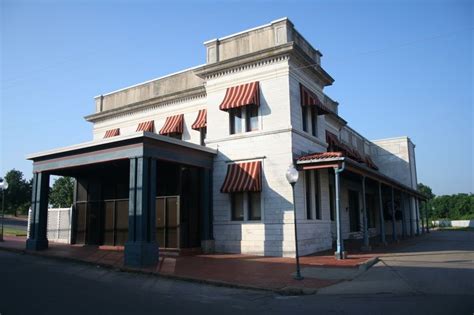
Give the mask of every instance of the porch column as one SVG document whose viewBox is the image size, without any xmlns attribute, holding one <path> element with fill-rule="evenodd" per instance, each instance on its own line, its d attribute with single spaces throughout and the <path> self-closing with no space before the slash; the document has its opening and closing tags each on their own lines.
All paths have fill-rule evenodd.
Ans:
<svg viewBox="0 0 474 315">
<path fill-rule="evenodd" d="M 340 180 L 339 175 L 344 169 L 344 165 L 340 168 L 334 168 L 335 174 L 335 192 L 336 214 L 336 219 L 337 241 L 337 246 L 335 255 L 337 259 L 346 259 L 346 253 L 344 249 L 344 243 L 342 237 L 342 227 L 340 209 Z"/>
<path fill-rule="evenodd" d="M 156 160 L 148 157 L 136 157 L 130 159 L 129 207 L 129 227 L 128 240 L 125 245 L 124 256 L 124 263 L 128 266 L 139 267 L 152 265 L 157 263 L 159 255 L 156 239 L 156 201 Z"/>
<path fill-rule="evenodd" d="M 379 181 L 378 185 L 379 205 L 380 228 L 380 232 L 381 240 L 382 244 L 385 245 L 387 244 L 385 234 L 385 223 L 384 216 L 383 201 L 381 184 Z"/>
<path fill-rule="evenodd" d="M 418 208 L 418 201 L 416 197 L 412 197 L 414 198 L 414 206 L 416 222 L 416 235 L 419 235 L 420 233 L 419 211 Z"/>
<path fill-rule="evenodd" d="M 392 223 L 392 237 L 393 241 L 397 241 L 396 225 L 395 214 L 395 208 L 394 193 L 394 189 L 395 188 L 391 187 L 391 205 Z"/>
<path fill-rule="evenodd" d="M 425 225 L 424 222 L 424 218 L 421 208 L 422 208 L 420 204 L 420 200 L 418 200 L 417 203 L 417 211 L 419 214 L 421 221 L 422 232 L 423 234 L 426 233 Z"/>
<path fill-rule="evenodd" d="M 407 236 L 406 217 L 405 209 L 406 211 L 405 204 L 404 195 L 402 191 L 400 194 L 400 208 L 402 215 L 402 238 L 406 238 Z"/>
<path fill-rule="evenodd" d="M 412 237 L 414 233 L 413 222 L 413 210 L 411 196 L 408 196 L 409 208 L 408 206 L 409 211 L 409 215 L 410 231 L 410 236 Z"/>
<path fill-rule="evenodd" d="M 204 252 L 213 252 L 213 240 L 212 223 L 213 219 L 212 198 L 212 170 L 208 169 L 201 169 L 201 178 L 200 183 L 202 191 L 201 192 L 201 227 L 201 247 Z"/>
<path fill-rule="evenodd" d="M 42 250 L 48 248 L 47 231 L 48 194 L 49 190 L 49 174 L 42 172 L 33 174 L 31 211 L 30 232 L 28 240 L 26 242 L 26 249 L 31 250 Z"/>
<path fill-rule="evenodd" d="M 362 250 L 367 251 L 371 250 L 370 249 L 369 241 L 368 228 L 367 212 L 366 197 L 366 187 L 365 183 L 366 181 L 366 177 L 362 175 L 362 191 L 363 211 L 363 229 L 364 227 L 363 234 L 363 238 L 364 236 Z"/>
</svg>

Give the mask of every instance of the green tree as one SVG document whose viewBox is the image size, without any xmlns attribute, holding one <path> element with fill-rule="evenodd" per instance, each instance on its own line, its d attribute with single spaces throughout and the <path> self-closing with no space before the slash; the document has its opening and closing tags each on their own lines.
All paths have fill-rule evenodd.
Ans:
<svg viewBox="0 0 474 315">
<path fill-rule="evenodd" d="M 12 169 L 6 173 L 4 178 L 8 183 L 8 189 L 4 191 L 5 197 L 5 212 L 7 213 L 14 214 L 16 217 L 19 213 L 26 214 L 30 206 L 31 200 L 32 189 L 31 185 L 31 181 L 27 181 L 24 177 L 22 172 L 18 170 Z M 0 199 L 3 198 L 3 194 L 0 194 Z"/>
<path fill-rule="evenodd" d="M 73 178 L 69 177 L 58 177 L 55 181 L 50 191 L 49 198 L 49 202 L 53 207 L 58 208 L 65 207 L 69 207 L 72 205 L 73 201 L 74 182 Z"/>
</svg>

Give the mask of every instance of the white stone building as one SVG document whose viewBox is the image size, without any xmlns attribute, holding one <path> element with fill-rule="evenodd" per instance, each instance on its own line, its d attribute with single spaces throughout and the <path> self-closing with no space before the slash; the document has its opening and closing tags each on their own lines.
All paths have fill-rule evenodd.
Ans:
<svg viewBox="0 0 474 315">
<path fill-rule="evenodd" d="M 336 193 L 340 195 L 341 239 L 365 239 L 364 245 L 369 246 L 369 237 L 379 236 L 384 243 L 386 234 L 406 236 L 419 233 L 420 217 L 417 200 L 424 197 L 416 192 L 417 184 L 414 145 L 408 137 L 370 141 L 352 129 L 338 113 L 338 105 L 323 90 L 335 80 L 321 67 L 321 54 L 298 32 L 286 17 L 265 25 L 204 43 L 207 53 L 206 64 L 95 97 L 96 111 L 85 119 L 93 124 L 93 138 L 91 142 L 32 155 L 35 175 L 36 228 L 29 240 L 29 248 L 41 249 L 48 245 L 42 232 L 44 188 L 41 184 L 50 174 L 74 176 L 77 180 L 73 226 L 75 243 L 125 245 L 125 263 L 136 265 L 154 261 L 157 247 L 186 249 L 199 247 L 206 251 L 277 256 L 295 256 L 292 189 L 284 176 L 289 166 L 294 163 L 301 173 L 295 187 L 296 209 L 300 254 L 304 255 L 332 248 L 336 239 Z M 335 169 L 343 170 L 339 174 L 341 185 L 335 185 Z"/>
</svg>

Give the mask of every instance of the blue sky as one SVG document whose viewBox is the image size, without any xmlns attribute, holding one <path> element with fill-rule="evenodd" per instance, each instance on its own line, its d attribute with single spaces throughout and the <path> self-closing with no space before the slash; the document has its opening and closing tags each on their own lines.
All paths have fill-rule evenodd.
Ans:
<svg viewBox="0 0 474 315">
<path fill-rule="evenodd" d="M 415 142 L 419 181 L 431 186 L 436 194 L 448 194 L 460 192 L 473 192 L 473 79 L 474 7 L 471 1 L 252 1 L 168 1 L 37 1 L 1 0 L 1 53 L 0 174 L 12 168 L 20 169 L 30 179 L 32 168 L 31 162 L 25 160 L 25 154 L 87 141 L 92 138 L 91 127 L 82 117 L 94 111 L 93 96 L 154 78 L 205 62 L 204 41 L 264 24 L 287 15 L 307 40 L 323 53 L 322 65 L 336 80 L 325 92 L 340 103 L 340 113 L 352 127 L 370 139 L 408 135 Z"/>
</svg>

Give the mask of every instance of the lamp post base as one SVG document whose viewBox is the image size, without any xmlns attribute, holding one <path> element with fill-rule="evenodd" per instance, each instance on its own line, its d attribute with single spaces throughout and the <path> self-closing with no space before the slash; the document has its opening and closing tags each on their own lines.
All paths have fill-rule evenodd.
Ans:
<svg viewBox="0 0 474 315">
<path fill-rule="evenodd" d="M 343 259 L 347 259 L 347 253 L 346 251 L 338 252 L 336 251 L 334 254 L 336 259 L 340 260 Z"/>
<path fill-rule="evenodd" d="M 293 278 L 296 280 L 302 280 L 305 278 L 299 274 L 296 274 Z"/>
</svg>

